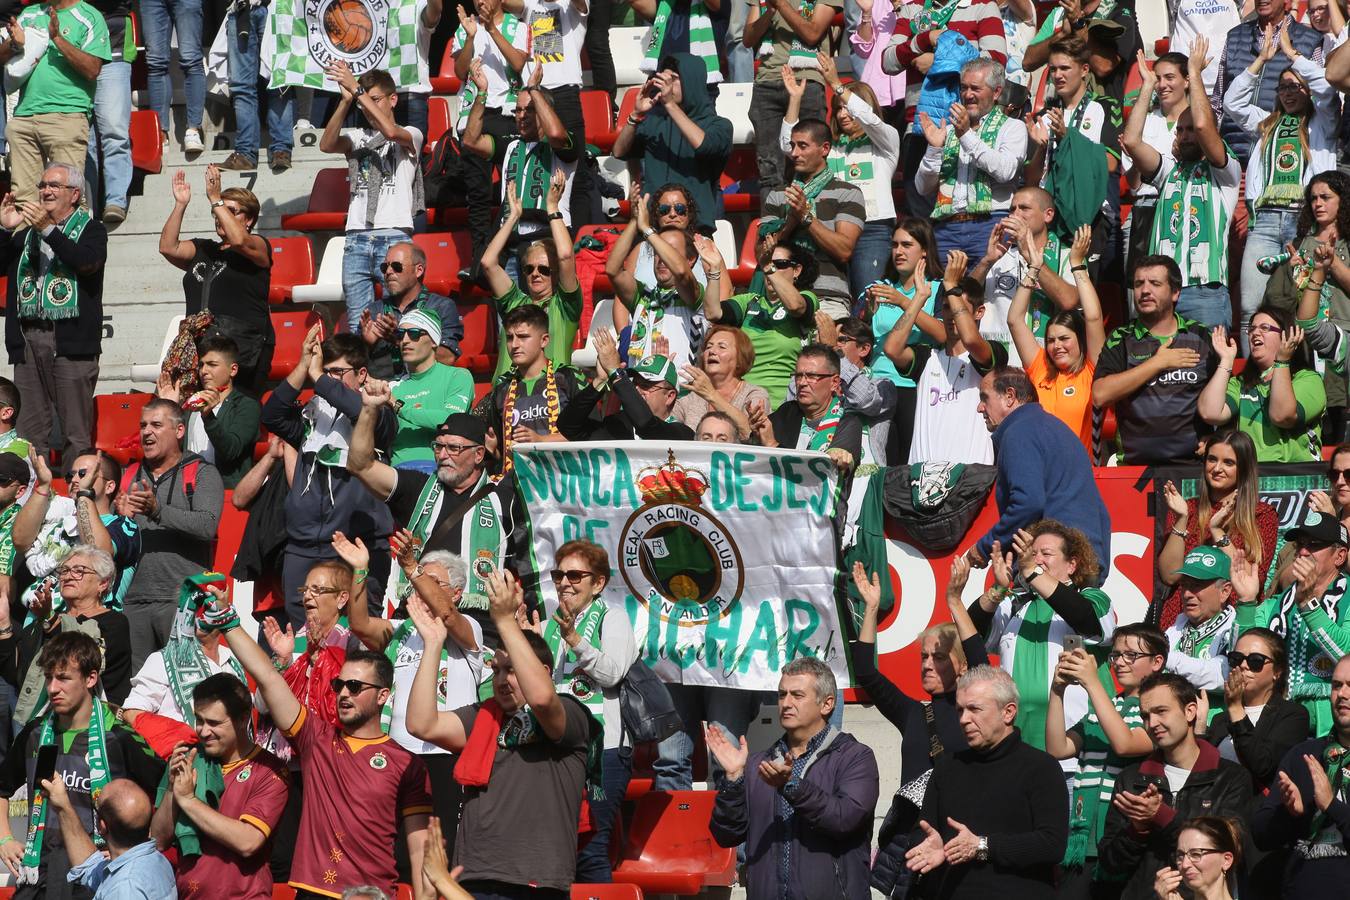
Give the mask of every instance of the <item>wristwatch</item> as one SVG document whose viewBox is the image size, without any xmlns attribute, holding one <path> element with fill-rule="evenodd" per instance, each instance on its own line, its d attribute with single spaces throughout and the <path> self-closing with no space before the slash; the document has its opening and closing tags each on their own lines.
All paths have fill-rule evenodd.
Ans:
<svg viewBox="0 0 1350 900">
<path fill-rule="evenodd" d="M 1221 548 L 1229 546 L 1231 542 L 1229 535 L 1225 534 L 1223 537 L 1213 542 L 1214 546 Z"/>
<path fill-rule="evenodd" d="M 988 862 L 989 854 L 988 838 L 984 836 L 979 836 L 978 841 L 975 859 L 981 862 Z"/>
<path fill-rule="evenodd" d="M 548 214 L 548 221 L 558 220 L 562 220 L 564 217 L 562 213 L 559 211 Z"/>
<path fill-rule="evenodd" d="M 801 220 L 801 224 L 804 226 L 809 227 L 816 218 L 812 212 L 808 211 Z"/>
</svg>

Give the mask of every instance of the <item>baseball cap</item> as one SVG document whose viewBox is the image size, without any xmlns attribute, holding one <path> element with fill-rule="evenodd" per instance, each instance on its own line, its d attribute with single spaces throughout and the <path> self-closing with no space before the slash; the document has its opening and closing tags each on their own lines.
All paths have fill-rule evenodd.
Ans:
<svg viewBox="0 0 1350 900">
<path fill-rule="evenodd" d="M 434 310 L 418 307 L 403 313 L 398 322 L 398 329 L 419 329 L 428 333 L 435 342 L 439 342 L 442 331 L 442 323 L 440 317 Z"/>
<path fill-rule="evenodd" d="M 450 414 L 436 430 L 437 436 L 452 436 L 462 438 L 472 443 L 480 445 L 485 444 L 486 434 L 486 423 L 480 417 L 464 412 Z"/>
<path fill-rule="evenodd" d="M 1231 560 L 1223 550 L 1209 545 L 1200 545 L 1186 554 L 1181 567 L 1175 574 L 1186 576 L 1201 581 L 1212 581 L 1218 579 L 1229 579 L 1231 574 Z"/>
<path fill-rule="evenodd" d="M 676 387 L 678 383 L 678 374 L 674 363 L 665 356 L 655 355 L 642 358 L 638 363 L 629 367 L 630 373 L 641 377 L 649 381 L 665 381 L 672 387 Z"/>
<path fill-rule="evenodd" d="M 29 483 L 30 475 L 28 463 L 18 455 L 7 451 L 0 453 L 0 479 L 19 482 L 25 484 Z"/>
<path fill-rule="evenodd" d="M 1334 518 L 1311 509 L 1305 516 L 1302 524 L 1288 530 L 1285 534 L 1286 540 L 1293 541 L 1304 540 L 1346 546 L 1350 546 L 1350 537 L 1345 526 Z"/>
</svg>

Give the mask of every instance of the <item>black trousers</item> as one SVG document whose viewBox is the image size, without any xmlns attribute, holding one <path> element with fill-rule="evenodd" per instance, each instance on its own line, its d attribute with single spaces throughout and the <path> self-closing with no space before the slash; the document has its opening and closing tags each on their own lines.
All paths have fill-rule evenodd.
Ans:
<svg viewBox="0 0 1350 900">
<path fill-rule="evenodd" d="M 489 108 L 484 111 L 483 131 L 494 138 L 494 155 L 489 160 L 466 150 L 460 159 L 465 178 L 465 194 L 468 226 L 470 231 L 475 270 L 495 229 L 496 221 L 491 213 L 498 200 L 493 191 L 493 168 L 502 164 L 506 147 L 516 136 L 516 123 L 513 115 Z"/>
<path fill-rule="evenodd" d="M 587 30 L 583 45 L 589 57 L 594 89 L 605 91 L 609 95 L 611 107 L 615 104 L 616 86 L 616 75 L 609 38 L 613 12 L 614 0 L 591 0 L 587 22 Z"/>
<path fill-rule="evenodd" d="M 586 151 L 586 137 L 580 99 L 580 88 L 572 84 L 550 89 L 553 99 L 554 110 L 571 138 L 572 144 L 577 150 L 577 165 L 571 192 L 571 225 L 574 233 L 580 226 L 600 222 L 603 218 L 600 205 L 600 197 L 596 184 L 591 162 Z"/>
</svg>

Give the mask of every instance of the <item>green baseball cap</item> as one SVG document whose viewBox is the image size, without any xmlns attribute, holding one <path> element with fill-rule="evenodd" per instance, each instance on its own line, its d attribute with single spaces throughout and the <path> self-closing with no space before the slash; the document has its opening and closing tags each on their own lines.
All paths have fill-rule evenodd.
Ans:
<svg viewBox="0 0 1350 900">
<path fill-rule="evenodd" d="M 666 357 L 661 355 L 643 357 L 639 362 L 629 367 L 630 373 L 650 381 L 666 381 L 672 388 L 677 387 L 678 381 L 678 374 L 674 363 Z"/>
<path fill-rule="evenodd" d="M 1231 574 L 1231 560 L 1223 550 L 1209 545 L 1201 545 L 1190 551 L 1185 557 L 1182 566 L 1175 574 L 1191 577 L 1199 581 L 1211 581 L 1219 579 L 1229 579 Z"/>
</svg>

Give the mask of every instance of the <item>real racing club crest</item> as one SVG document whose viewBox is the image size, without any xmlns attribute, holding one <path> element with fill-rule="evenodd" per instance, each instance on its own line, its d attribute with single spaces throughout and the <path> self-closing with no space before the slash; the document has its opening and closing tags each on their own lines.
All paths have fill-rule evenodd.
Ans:
<svg viewBox="0 0 1350 900">
<path fill-rule="evenodd" d="M 676 617 L 682 625 L 698 625 L 724 617 L 739 600 L 745 580 L 741 553 L 728 529 L 701 502 L 709 486 L 706 474 L 680 465 L 671 450 L 665 466 L 650 466 L 638 472 L 636 483 L 644 502 L 626 521 L 620 539 L 620 570 L 631 593 L 664 622 Z"/>
</svg>

